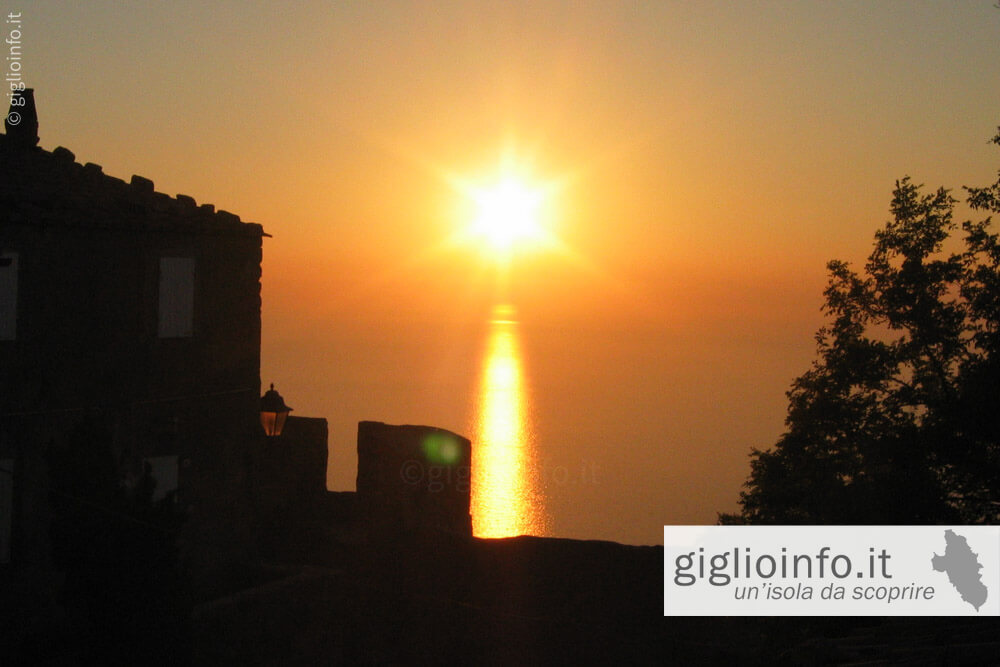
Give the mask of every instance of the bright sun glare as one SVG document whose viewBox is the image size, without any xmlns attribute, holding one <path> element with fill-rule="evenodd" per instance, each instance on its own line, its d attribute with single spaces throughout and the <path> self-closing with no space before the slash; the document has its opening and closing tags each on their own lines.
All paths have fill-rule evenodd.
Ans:
<svg viewBox="0 0 1000 667">
<path fill-rule="evenodd" d="M 558 206 L 566 178 L 540 179 L 533 169 L 533 160 L 518 155 L 510 146 L 502 152 L 498 165 L 490 174 L 482 173 L 477 177 L 462 176 L 454 172 L 444 172 L 444 178 L 460 196 L 456 210 L 457 231 L 454 240 L 463 245 L 474 243 L 494 259 L 504 262 L 519 252 L 558 249 L 563 247 L 553 229 Z"/>
<path fill-rule="evenodd" d="M 507 177 L 486 188 L 475 188 L 471 193 L 476 209 L 472 230 L 474 235 L 484 240 L 495 250 L 506 251 L 516 244 L 540 240 L 544 234 L 541 219 L 541 209 L 544 199 L 544 193 L 540 189 L 534 188 L 513 177 Z"/>
</svg>

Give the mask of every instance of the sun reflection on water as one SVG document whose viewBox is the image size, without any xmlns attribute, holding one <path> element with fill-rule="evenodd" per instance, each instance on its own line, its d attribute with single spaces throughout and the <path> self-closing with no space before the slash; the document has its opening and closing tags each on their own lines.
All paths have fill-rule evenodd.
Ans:
<svg viewBox="0 0 1000 667">
<path fill-rule="evenodd" d="M 474 534 L 479 537 L 503 537 L 523 534 L 544 535 L 546 531 L 545 515 L 537 482 L 536 458 L 529 419 L 528 398 L 526 391 L 514 309 L 510 306 L 497 306 L 494 310 L 481 377 L 475 426 L 476 438 L 473 445 L 473 478 L 471 503 Z"/>
</svg>

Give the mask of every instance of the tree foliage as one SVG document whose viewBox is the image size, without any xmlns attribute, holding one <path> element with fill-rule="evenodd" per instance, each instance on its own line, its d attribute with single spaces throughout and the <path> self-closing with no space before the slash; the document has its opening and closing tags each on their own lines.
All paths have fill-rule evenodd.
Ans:
<svg viewBox="0 0 1000 667">
<path fill-rule="evenodd" d="M 1000 518 L 1000 242 L 990 228 L 990 218 L 961 224 L 961 240 L 952 238 L 959 227 L 952 219 L 956 201 L 946 189 L 926 192 L 907 177 L 896 182 L 891 205 L 892 219 L 875 235 L 874 248 L 862 272 L 841 261 L 831 261 L 823 310 L 829 322 L 817 332 L 817 358 L 807 372 L 792 382 L 785 431 L 772 449 L 752 451 L 750 476 L 740 497 L 740 514 L 719 516 L 723 523 L 803 524 L 878 524 L 991 522 Z M 1000 173 L 997 182 L 984 188 L 965 188 L 969 206 L 976 212 L 1000 214 Z M 1000 127 L 992 142 L 1000 146 Z"/>
</svg>

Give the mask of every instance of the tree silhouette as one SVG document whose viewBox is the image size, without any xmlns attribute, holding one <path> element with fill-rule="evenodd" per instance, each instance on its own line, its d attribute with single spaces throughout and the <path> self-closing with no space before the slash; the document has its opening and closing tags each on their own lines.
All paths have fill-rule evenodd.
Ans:
<svg viewBox="0 0 1000 667">
<path fill-rule="evenodd" d="M 772 449 L 751 451 L 751 473 L 740 499 L 740 513 L 720 516 L 721 523 L 804 524 L 890 524 L 994 521 L 1000 517 L 1000 245 L 990 230 L 990 219 L 963 223 L 961 244 L 950 236 L 957 227 L 952 218 L 956 201 L 945 188 L 926 194 L 907 177 L 896 183 L 891 206 L 892 219 L 875 235 L 874 248 L 861 274 L 842 261 L 831 261 L 823 309 L 830 321 L 816 333 L 818 360 L 791 385 L 785 432 Z M 965 188 L 970 208 L 1000 214 L 1000 173 L 997 182 L 984 188 Z M 1000 146 L 1000 127 L 992 142 Z M 945 246 L 960 248 L 945 254 Z"/>
</svg>

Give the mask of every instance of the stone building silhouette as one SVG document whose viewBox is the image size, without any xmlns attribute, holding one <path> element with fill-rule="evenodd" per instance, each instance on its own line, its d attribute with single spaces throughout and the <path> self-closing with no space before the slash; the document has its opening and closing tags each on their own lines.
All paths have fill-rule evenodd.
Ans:
<svg viewBox="0 0 1000 667">
<path fill-rule="evenodd" d="M 260 419 L 261 266 L 263 227 L 183 195 L 171 196 L 155 191 L 153 181 L 134 175 L 129 182 L 106 175 L 96 163 L 79 164 L 69 149 L 39 149 L 33 90 L 25 90 L 20 121 L 0 139 L 0 571 L 51 573 L 59 568 L 52 543 L 53 499 L 99 517 L 115 511 L 74 490 L 99 484 L 148 494 L 153 503 L 169 503 L 183 518 L 177 543 L 184 563 L 202 581 L 231 563 L 261 556 L 277 558 L 342 539 L 376 541 L 407 532 L 444 532 L 471 536 L 469 501 L 470 441 L 442 429 L 361 422 L 358 433 L 359 472 L 357 492 L 330 493 L 326 490 L 327 420 L 289 416 L 281 438 L 265 438 Z"/>
<path fill-rule="evenodd" d="M 0 525 L 0 562 L 45 567 L 50 548 L 48 532 L 52 457 L 64 454 L 83 423 L 106 442 L 119 482 L 128 487 L 152 476 L 154 501 L 170 497 L 186 515 L 181 542 L 192 558 L 209 551 L 215 559 L 243 548 L 241 536 L 250 535 L 248 476 L 252 444 L 261 441 L 259 417 L 260 291 L 263 227 L 183 195 L 173 197 L 155 191 L 153 181 L 134 175 L 129 183 L 105 174 L 97 163 L 78 164 L 69 149 L 39 149 L 33 91 L 25 90 L 28 103 L 18 107 L 22 120 L 0 137 Z"/>
</svg>

